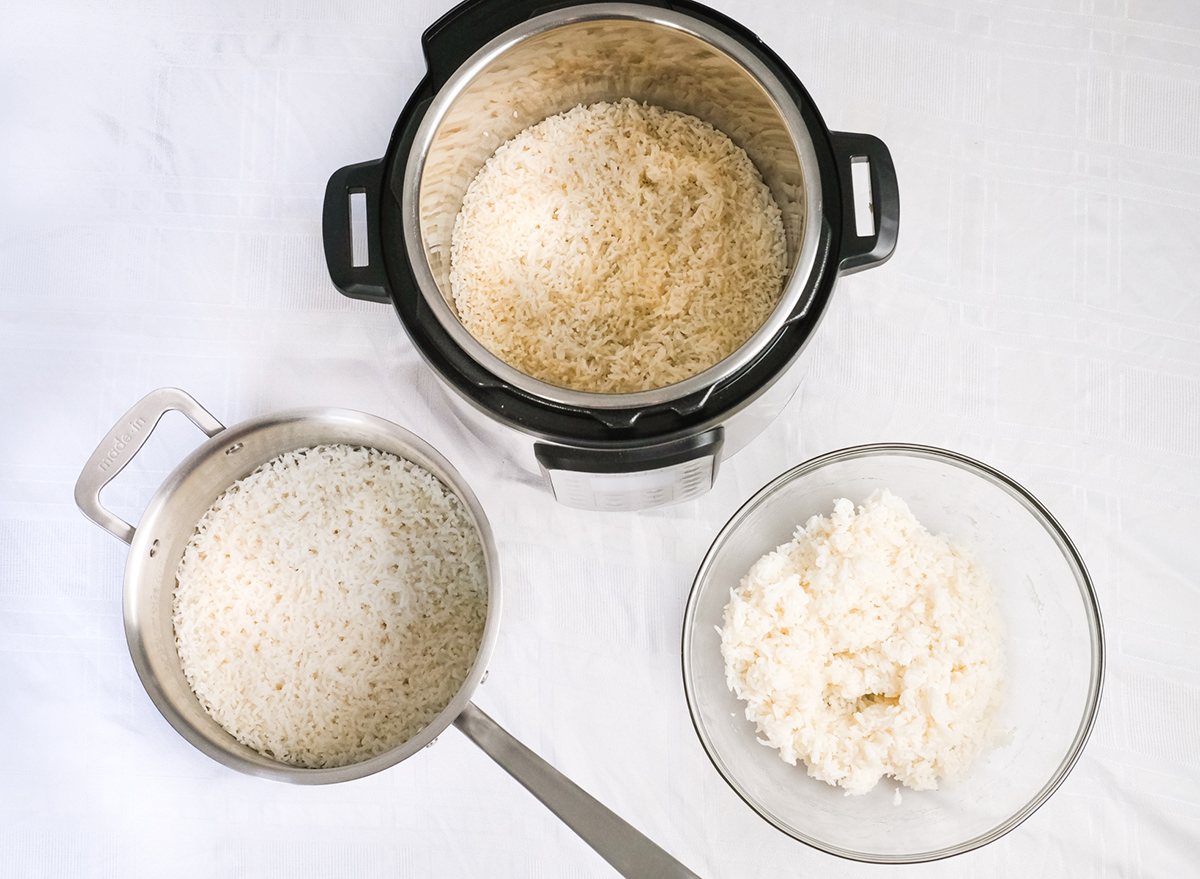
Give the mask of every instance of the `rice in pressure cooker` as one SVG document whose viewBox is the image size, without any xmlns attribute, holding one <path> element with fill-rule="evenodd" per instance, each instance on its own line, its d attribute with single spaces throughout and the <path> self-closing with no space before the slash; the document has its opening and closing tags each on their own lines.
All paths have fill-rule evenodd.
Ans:
<svg viewBox="0 0 1200 879">
<path fill-rule="evenodd" d="M 781 212 L 750 158 L 724 134 L 695 117 L 628 100 L 578 107 L 527 128 L 496 151 L 469 186 L 452 232 L 451 283 L 456 311 L 465 328 L 492 353 L 529 376 L 560 386 L 594 392 L 628 393 L 674 384 L 717 363 L 738 348 L 762 325 L 778 301 L 787 264 Z"/>
<path fill-rule="evenodd" d="M 991 587 L 966 549 L 923 528 L 903 501 L 885 490 L 873 493 L 856 511 L 851 500 L 837 499 L 831 517 L 814 516 L 786 543 L 757 561 L 731 595 L 720 634 L 728 685 L 745 704 L 746 717 L 756 722 L 763 743 L 779 750 L 780 758 L 793 765 L 802 759 L 813 777 L 844 788 L 847 794 L 863 794 L 887 775 L 914 789 L 936 789 L 940 780 L 958 779 L 991 736 L 994 717 L 1001 701 L 1004 666 L 1002 628 Z"/>
<path fill-rule="evenodd" d="M 486 616 L 486 570 L 480 538 L 459 499 L 428 471 L 396 456 L 372 449 L 333 444 L 290 452 L 273 459 L 228 489 L 201 518 L 179 564 L 174 602 L 174 627 L 182 669 L 204 708 L 239 741 L 276 760 L 311 768 L 346 765 L 374 756 L 411 738 L 448 704 L 464 682 L 478 651 Z"/>
</svg>

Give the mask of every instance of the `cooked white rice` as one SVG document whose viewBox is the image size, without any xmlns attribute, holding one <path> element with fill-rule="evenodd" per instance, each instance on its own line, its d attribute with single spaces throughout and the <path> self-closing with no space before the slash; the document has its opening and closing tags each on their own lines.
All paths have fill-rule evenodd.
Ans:
<svg viewBox="0 0 1200 879">
<path fill-rule="evenodd" d="M 762 325 L 778 301 L 787 264 L 781 212 L 748 155 L 721 132 L 693 116 L 627 100 L 602 102 L 549 117 L 499 147 L 469 186 L 453 228 L 450 278 L 457 315 L 471 334 L 494 354 L 522 372 L 555 385 L 595 392 L 634 392 L 673 384 L 712 366 L 736 350 Z"/>
<path fill-rule="evenodd" d="M 939 781 L 959 778 L 991 736 L 992 724 L 1003 695 L 1003 632 L 992 589 L 968 550 L 923 528 L 903 501 L 885 490 L 873 493 L 856 511 L 851 500 L 837 500 L 831 517 L 814 516 L 786 543 L 757 561 L 731 595 L 721 632 L 728 685 L 745 704 L 746 717 L 756 722 L 763 743 L 779 750 L 781 758 L 793 766 L 801 759 L 812 776 L 860 795 L 888 775 L 916 790 L 937 788 Z"/>
<path fill-rule="evenodd" d="M 274 759 L 309 768 L 343 766 L 376 755 L 411 738 L 447 705 L 464 682 L 479 650 L 487 609 L 486 569 L 480 537 L 457 497 L 429 472 L 399 457 L 372 449 L 333 444 L 285 453 L 231 486 L 200 520 L 179 564 L 174 602 L 174 625 L 181 668 L 204 708 L 239 741 Z"/>
</svg>

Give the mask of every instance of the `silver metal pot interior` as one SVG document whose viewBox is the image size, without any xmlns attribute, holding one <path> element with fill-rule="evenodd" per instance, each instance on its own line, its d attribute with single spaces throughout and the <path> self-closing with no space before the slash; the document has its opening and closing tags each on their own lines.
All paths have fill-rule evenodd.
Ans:
<svg viewBox="0 0 1200 879">
<path fill-rule="evenodd" d="M 821 208 L 820 176 L 811 138 L 793 99 L 761 59 L 728 34 L 682 14 L 647 6 L 610 3 L 572 7 L 533 18 L 493 40 L 468 60 L 438 92 L 418 129 L 405 171 L 402 198 L 407 249 L 424 296 L 453 339 L 496 375 L 533 395 L 565 404 L 609 408 L 654 404 L 688 395 L 739 369 L 773 338 L 797 307 L 815 259 Z M 469 335 L 455 316 L 449 279 L 452 227 L 469 184 L 497 147 L 542 119 L 577 106 L 627 97 L 686 113 L 711 123 L 749 153 L 783 213 L 789 270 L 780 304 L 766 324 L 738 351 L 707 371 L 670 387 L 631 394 L 601 394 L 572 391 L 537 381 L 500 362 Z"/>
<path fill-rule="evenodd" d="M 151 699 L 176 730 L 205 754 L 230 767 L 249 773 L 297 783 L 331 783 L 368 775 L 399 762 L 427 745 L 462 712 L 482 677 L 496 637 L 499 618 L 499 569 L 493 537 L 478 501 L 459 476 L 430 446 L 392 423 L 361 413 L 335 409 L 310 409 L 265 416 L 217 433 L 177 467 L 151 500 L 133 536 L 125 575 L 125 626 L 133 662 Z M 328 769 L 307 769 L 275 761 L 238 742 L 205 711 L 181 671 L 172 622 L 172 605 L 177 565 L 199 519 L 231 484 L 282 453 L 328 442 L 365 446 L 391 453 L 424 467 L 459 497 L 480 534 L 488 571 L 488 614 L 475 664 L 453 701 L 418 735 L 392 750 L 360 763 Z"/>
</svg>

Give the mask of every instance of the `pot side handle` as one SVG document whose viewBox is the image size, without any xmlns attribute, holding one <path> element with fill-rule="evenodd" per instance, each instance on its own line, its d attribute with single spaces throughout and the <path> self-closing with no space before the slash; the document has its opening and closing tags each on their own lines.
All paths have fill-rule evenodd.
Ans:
<svg viewBox="0 0 1200 879">
<path fill-rule="evenodd" d="M 380 225 L 380 205 L 384 159 L 378 159 L 342 167 L 330 177 L 325 192 L 322 215 L 322 237 L 327 267 L 332 281 L 341 293 L 350 298 L 387 304 L 391 301 L 381 256 Z M 350 199 L 352 194 L 363 194 L 365 198 L 367 241 L 366 265 L 354 265 Z"/>
<path fill-rule="evenodd" d="M 454 721 L 454 725 L 520 783 L 627 879 L 699 879 L 698 876 L 512 736 L 471 702 Z"/>
<path fill-rule="evenodd" d="M 100 492 L 133 458 L 142 447 L 163 415 L 170 410 L 180 411 L 210 437 L 225 429 L 223 425 L 188 394 L 176 388 L 161 388 L 150 393 L 137 403 L 118 421 L 88 460 L 75 486 L 75 501 L 85 516 L 126 543 L 132 543 L 136 528 L 106 509 L 100 501 Z"/>
<path fill-rule="evenodd" d="M 843 224 L 839 268 L 840 274 L 849 274 L 883 264 L 892 256 L 897 243 L 900 208 L 897 177 L 890 151 L 880 139 L 868 134 L 830 131 L 841 186 Z M 872 235 L 860 237 L 857 232 L 852 173 L 852 164 L 862 160 L 868 161 L 874 231 Z"/>
</svg>

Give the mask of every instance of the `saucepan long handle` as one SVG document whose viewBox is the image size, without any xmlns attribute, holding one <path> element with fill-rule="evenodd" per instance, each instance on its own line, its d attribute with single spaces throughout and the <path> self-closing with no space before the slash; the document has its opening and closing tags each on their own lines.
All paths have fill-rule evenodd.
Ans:
<svg viewBox="0 0 1200 879">
<path fill-rule="evenodd" d="M 627 879 L 700 879 L 695 874 L 504 730 L 474 704 L 466 707 L 453 724 L 536 797 Z"/>
</svg>

